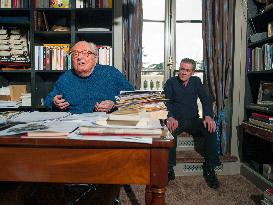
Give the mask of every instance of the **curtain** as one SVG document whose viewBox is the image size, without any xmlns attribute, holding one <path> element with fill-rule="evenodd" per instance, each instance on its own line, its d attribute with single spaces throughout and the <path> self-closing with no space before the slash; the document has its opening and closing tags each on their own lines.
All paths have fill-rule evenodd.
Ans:
<svg viewBox="0 0 273 205">
<path fill-rule="evenodd" d="M 128 80 L 135 88 L 135 89 L 139 89 L 141 85 L 141 80 L 142 58 L 142 31 L 143 19 L 142 0 L 123 0 L 123 72 Z"/>
<path fill-rule="evenodd" d="M 230 138 L 226 133 L 230 133 L 231 125 L 231 118 L 230 113 L 232 85 L 234 42 L 234 26 L 235 4 L 235 0 L 203 0 L 202 4 L 203 6 L 203 29 L 204 55 L 204 66 L 208 83 L 214 102 L 215 119 L 217 126 L 218 144 L 219 142 L 218 153 L 222 153 L 226 154 L 229 150 Z"/>
</svg>

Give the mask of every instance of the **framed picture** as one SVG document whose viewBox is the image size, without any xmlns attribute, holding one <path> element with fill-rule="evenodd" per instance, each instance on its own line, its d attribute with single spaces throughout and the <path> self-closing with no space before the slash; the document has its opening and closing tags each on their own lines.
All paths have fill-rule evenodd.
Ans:
<svg viewBox="0 0 273 205">
<path fill-rule="evenodd" d="M 258 97 L 257 104 L 269 105 L 273 105 L 273 82 L 261 82 L 260 84 Z"/>
</svg>

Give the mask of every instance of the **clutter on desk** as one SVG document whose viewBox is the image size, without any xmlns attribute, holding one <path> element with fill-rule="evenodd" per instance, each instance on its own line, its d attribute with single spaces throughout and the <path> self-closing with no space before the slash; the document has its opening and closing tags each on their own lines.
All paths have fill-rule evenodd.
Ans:
<svg viewBox="0 0 273 205">
<path fill-rule="evenodd" d="M 166 107 L 164 102 L 167 100 L 164 95 L 162 91 L 143 91 L 137 90 L 139 91 L 122 91 L 119 96 L 116 97 L 116 107 L 119 109 L 112 114 L 115 115 L 125 115 L 132 114 L 130 115 L 136 114 L 136 115 L 144 111 L 148 113 L 149 111 L 151 117 L 159 119 L 166 119 L 167 115 Z M 153 115 L 152 113 L 157 113 Z"/>
</svg>

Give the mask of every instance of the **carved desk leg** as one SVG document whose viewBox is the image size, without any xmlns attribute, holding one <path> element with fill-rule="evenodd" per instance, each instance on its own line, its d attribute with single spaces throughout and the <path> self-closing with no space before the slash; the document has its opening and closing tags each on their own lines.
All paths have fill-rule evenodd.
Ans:
<svg viewBox="0 0 273 205">
<path fill-rule="evenodd" d="M 165 205 L 165 196 L 166 188 L 167 187 L 163 186 L 152 185 L 151 188 L 152 198 L 151 205 Z"/>
<path fill-rule="evenodd" d="M 166 188 L 162 186 L 158 186 L 152 185 L 153 186 L 148 185 L 146 186 L 145 195 L 145 201 L 146 205 L 165 205 L 165 196 Z"/>
<path fill-rule="evenodd" d="M 146 185 L 145 194 L 145 201 L 146 205 L 151 205 L 152 199 L 152 195 L 151 186 L 150 185 Z"/>
</svg>

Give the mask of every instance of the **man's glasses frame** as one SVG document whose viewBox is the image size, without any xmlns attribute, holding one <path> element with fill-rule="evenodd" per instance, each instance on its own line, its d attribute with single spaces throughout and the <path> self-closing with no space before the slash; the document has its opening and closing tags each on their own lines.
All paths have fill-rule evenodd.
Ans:
<svg viewBox="0 0 273 205">
<path fill-rule="evenodd" d="M 71 57 L 74 58 L 78 58 L 80 54 L 80 53 L 85 57 L 89 57 L 89 55 L 94 54 L 92 55 L 96 55 L 94 52 L 86 50 L 80 51 L 75 50 L 75 51 L 70 52 Z"/>
</svg>

